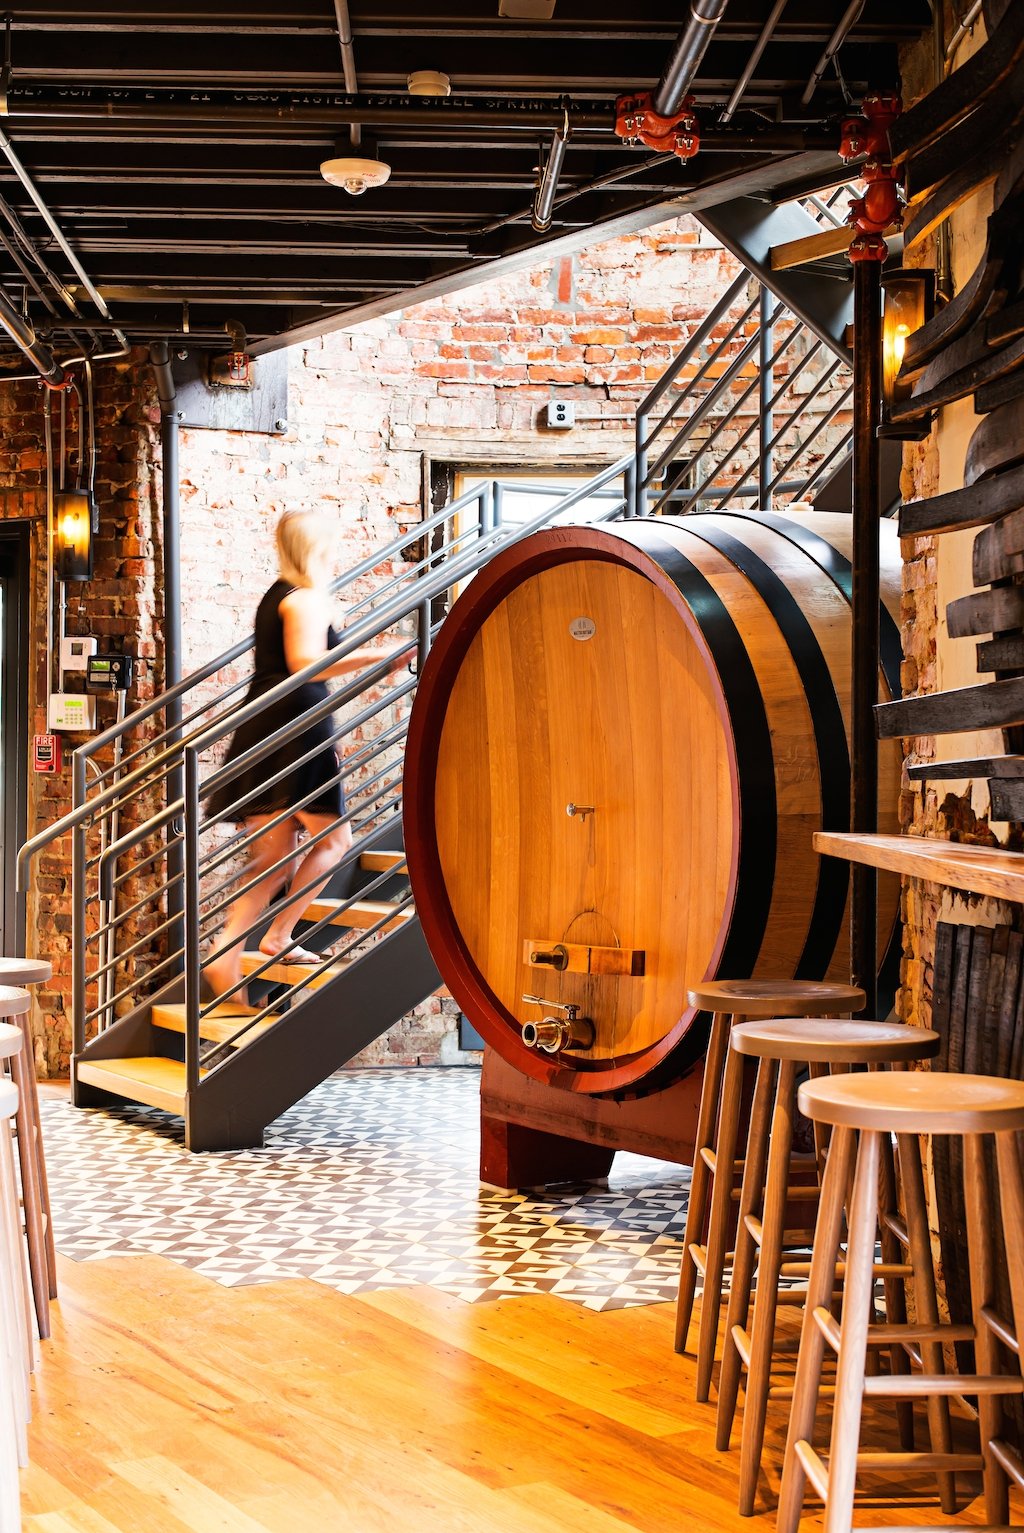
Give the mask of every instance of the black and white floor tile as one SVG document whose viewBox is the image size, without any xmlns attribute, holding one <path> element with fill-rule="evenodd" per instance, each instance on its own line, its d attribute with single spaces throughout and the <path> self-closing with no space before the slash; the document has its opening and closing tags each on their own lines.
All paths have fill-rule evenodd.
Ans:
<svg viewBox="0 0 1024 1533">
<path fill-rule="evenodd" d="M 504 1194 L 481 1187 L 477 1179 L 479 1074 L 472 1070 L 376 1070 L 348 1072 L 328 1080 L 270 1128 L 263 1149 L 195 1155 L 184 1150 L 180 1122 L 158 1111 L 129 1105 L 118 1111 L 81 1110 L 56 1097 L 42 1102 L 55 1236 L 60 1253 L 77 1261 L 152 1252 L 230 1286 L 303 1276 L 348 1294 L 424 1283 L 471 1302 L 529 1293 L 548 1292 L 599 1310 L 672 1300 L 677 1286 L 689 1172 L 681 1167 L 619 1154 L 608 1185 L 568 1185 L 530 1194 Z"/>
</svg>

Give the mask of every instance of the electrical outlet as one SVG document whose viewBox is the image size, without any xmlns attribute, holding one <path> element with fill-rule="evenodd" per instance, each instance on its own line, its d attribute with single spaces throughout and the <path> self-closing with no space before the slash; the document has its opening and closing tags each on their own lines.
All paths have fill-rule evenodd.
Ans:
<svg viewBox="0 0 1024 1533">
<path fill-rule="evenodd" d="M 575 424 L 575 403 L 570 400 L 553 400 L 548 402 L 546 409 L 546 424 L 549 429 L 562 430 L 571 429 Z"/>
</svg>

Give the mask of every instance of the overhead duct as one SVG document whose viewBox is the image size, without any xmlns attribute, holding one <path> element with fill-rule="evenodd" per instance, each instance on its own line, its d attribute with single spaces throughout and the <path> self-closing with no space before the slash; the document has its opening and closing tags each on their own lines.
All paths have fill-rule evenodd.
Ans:
<svg viewBox="0 0 1024 1533">
<path fill-rule="evenodd" d="M 728 0 L 690 0 L 690 17 L 682 29 L 652 99 L 653 111 L 664 118 L 675 114 L 691 88 L 704 55 L 727 5 Z"/>
</svg>

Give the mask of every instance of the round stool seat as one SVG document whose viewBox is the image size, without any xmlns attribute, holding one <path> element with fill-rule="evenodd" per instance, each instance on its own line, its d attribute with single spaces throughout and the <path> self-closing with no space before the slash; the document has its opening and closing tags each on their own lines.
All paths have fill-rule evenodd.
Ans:
<svg viewBox="0 0 1024 1533">
<path fill-rule="evenodd" d="M 939 1046 L 939 1035 L 932 1030 L 871 1021 L 851 1021 L 816 1018 L 788 1018 L 779 1020 L 745 1023 L 733 1028 L 731 1038 L 733 1049 L 744 1055 L 805 1063 L 880 1063 L 927 1058 L 935 1054 Z"/>
<path fill-rule="evenodd" d="M 19 1099 L 18 1089 L 12 1082 L 5 1080 L 0 1080 L 0 1119 L 13 1117 L 17 1111 Z"/>
<path fill-rule="evenodd" d="M 0 1022 L 0 1059 L 6 1059 L 22 1050 L 24 1043 L 24 1034 L 19 1026 Z"/>
<path fill-rule="evenodd" d="M 31 1009 L 32 999 L 30 993 L 26 990 L 19 987 L 0 983 L 0 1017 L 7 1017 L 21 1015 L 26 1013 Z"/>
<path fill-rule="evenodd" d="M 840 1012 L 860 1010 L 867 1002 L 863 990 L 853 985 L 819 981 L 748 979 L 736 980 L 706 981 L 688 990 L 688 998 L 691 1005 L 714 1012 L 728 1012 L 754 1018 L 778 1016 L 781 1010 L 788 1015 L 815 1015 L 833 1008 Z"/>
<path fill-rule="evenodd" d="M 48 961 L 18 957 L 0 957 L 0 986 L 34 984 L 48 981 L 52 976 L 52 965 Z"/>
<path fill-rule="evenodd" d="M 900 1134 L 991 1134 L 1024 1130 L 1024 1083 L 994 1077 L 930 1071 L 846 1075 L 811 1081 L 799 1087 L 799 1109 L 813 1120 L 854 1128 Z"/>
</svg>

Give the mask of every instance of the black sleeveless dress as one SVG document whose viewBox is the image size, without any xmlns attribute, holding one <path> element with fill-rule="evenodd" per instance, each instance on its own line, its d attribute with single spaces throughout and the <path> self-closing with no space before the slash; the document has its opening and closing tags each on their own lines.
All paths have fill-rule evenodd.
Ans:
<svg viewBox="0 0 1024 1533">
<path fill-rule="evenodd" d="M 335 722 L 329 717 L 312 724 L 298 736 L 255 763 L 213 795 L 208 803 L 208 811 L 237 821 L 258 814 L 276 813 L 300 804 L 304 812 L 334 816 L 344 814 L 345 802 L 341 783 L 330 781 L 338 773 L 338 761 L 332 741 Z M 279 610 L 280 603 L 294 587 L 280 579 L 263 596 L 256 613 L 254 673 L 246 701 L 261 697 L 290 675 L 285 657 L 283 625 Z M 225 762 L 233 761 L 329 695 L 326 682 L 315 681 L 306 683 L 238 728 L 229 746 Z M 337 631 L 329 625 L 324 648 L 330 648 L 340 643 Z M 324 747 L 299 765 L 293 765 L 319 743 Z M 253 796 L 231 813 L 231 808 L 242 796 L 254 790 Z"/>
</svg>

